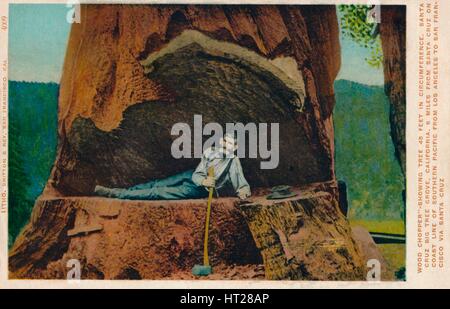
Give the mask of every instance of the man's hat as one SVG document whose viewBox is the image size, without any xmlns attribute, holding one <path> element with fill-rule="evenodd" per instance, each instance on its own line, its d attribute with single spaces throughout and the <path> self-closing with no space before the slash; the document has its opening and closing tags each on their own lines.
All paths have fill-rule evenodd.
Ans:
<svg viewBox="0 0 450 309">
<path fill-rule="evenodd" d="M 271 200 L 278 199 L 283 199 L 295 196 L 298 194 L 296 193 L 291 191 L 291 187 L 287 185 L 280 185 L 272 188 L 271 191 L 272 193 L 267 196 L 267 199 Z"/>
</svg>

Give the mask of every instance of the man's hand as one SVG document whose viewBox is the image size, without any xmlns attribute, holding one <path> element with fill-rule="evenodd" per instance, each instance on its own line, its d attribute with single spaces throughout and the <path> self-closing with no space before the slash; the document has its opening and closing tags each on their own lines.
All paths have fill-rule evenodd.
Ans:
<svg viewBox="0 0 450 309">
<path fill-rule="evenodd" d="M 238 198 L 243 201 L 248 199 L 251 195 L 251 193 L 249 191 L 245 190 L 240 190 L 237 195 L 238 195 Z"/>
<path fill-rule="evenodd" d="M 215 186 L 215 178 L 210 176 L 209 176 L 203 180 L 202 185 L 208 188 L 214 188 Z"/>
</svg>

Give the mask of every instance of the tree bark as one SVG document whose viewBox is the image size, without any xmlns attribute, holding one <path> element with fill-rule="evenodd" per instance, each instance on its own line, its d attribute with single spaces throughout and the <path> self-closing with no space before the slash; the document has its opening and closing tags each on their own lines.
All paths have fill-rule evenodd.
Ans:
<svg viewBox="0 0 450 309">
<path fill-rule="evenodd" d="M 391 102 L 390 114 L 391 134 L 395 149 L 397 158 L 402 169 L 403 174 L 406 175 L 406 84 L 406 6 L 382 6 L 381 11 L 380 33 L 381 37 L 384 61 L 385 91 Z"/>
<path fill-rule="evenodd" d="M 63 196 L 91 194 L 96 184 L 121 187 L 129 186 L 152 179 L 166 177 L 196 166 L 197 159 L 174 159 L 169 149 L 175 137 L 170 134 L 171 127 L 179 121 L 192 125 L 194 113 L 202 115 L 204 122 L 233 123 L 280 123 L 280 164 L 276 170 L 260 170 L 259 160 L 242 160 L 244 171 L 254 186 L 266 187 L 284 183 L 294 185 L 331 180 L 334 176 L 334 137 L 331 114 L 334 104 L 333 83 L 340 66 L 340 51 L 337 20 L 334 6 L 218 6 L 150 5 L 81 5 L 81 23 L 72 25 L 61 83 L 59 102 L 59 140 L 58 155 L 46 191 Z M 187 30 L 203 34 L 212 41 L 232 44 L 237 51 L 232 60 L 210 50 L 193 42 L 185 51 L 180 49 L 167 52 L 169 44 Z M 259 64 L 243 62 L 242 50 L 260 57 Z M 302 89 L 303 94 L 295 93 L 280 75 L 286 76 Z M 166 53 L 150 67 L 144 63 L 158 53 Z M 300 113 L 298 101 L 303 108 Z"/>
<path fill-rule="evenodd" d="M 9 264 L 10 278 L 65 279 L 68 271 L 67 262 L 73 259 L 80 261 L 82 279 L 160 279 L 182 272 L 189 272 L 195 264 L 202 264 L 206 200 L 166 201 L 134 201 L 100 198 L 67 197 L 57 199 L 39 200 L 33 210 L 31 221 L 24 229 L 9 252 Z M 261 258 L 244 218 L 234 205 L 235 198 L 222 198 L 213 201 L 210 228 L 209 251 L 212 265 L 261 265 Z"/>
<path fill-rule="evenodd" d="M 280 201 L 268 202 L 265 198 L 258 199 L 253 203 L 240 206 L 258 247 L 261 251 L 264 263 L 266 279 L 273 280 L 364 280 L 364 263 L 361 253 L 353 239 L 349 237 L 351 230 L 347 220 L 339 208 L 338 201 L 334 198 L 337 184 L 333 183 L 324 183 L 319 186 L 310 188 L 311 191 L 303 191 L 298 196 Z"/>
</svg>

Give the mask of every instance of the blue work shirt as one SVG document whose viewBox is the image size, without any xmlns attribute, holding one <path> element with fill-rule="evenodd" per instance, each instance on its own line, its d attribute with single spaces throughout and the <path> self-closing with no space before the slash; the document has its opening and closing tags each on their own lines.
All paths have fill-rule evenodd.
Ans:
<svg viewBox="0 0 450 309">
<path fill-rule="evenodd" d="M 236 195 L 243 195 L 248 198 L 251 194 L 250 187 L 244 176 L 241 164 L 237 155 L 227 155 L 222 148 L 207 148 L 204 152 L 200 163 L 195 170 L 192 176 L 192 181 L 198 186 L 202 186 L 202 182 L 207 176 L 207 171 L 210 166 L 214 167 L 215 189 L 220 193 L 221 190 L 226 191 L 230 186 Z"/>
</svg>

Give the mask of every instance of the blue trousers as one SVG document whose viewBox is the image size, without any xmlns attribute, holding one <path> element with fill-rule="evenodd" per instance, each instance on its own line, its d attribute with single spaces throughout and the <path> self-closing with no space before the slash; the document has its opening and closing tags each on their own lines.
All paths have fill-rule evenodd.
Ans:
<svg viewBox="0 0 450 309">
<path fill-rule="evenodd" d="M 106 192 L 100 195 L 106 195 L 114 198 L 136 200 L 166 200 L 193 199 L 204 198 L 208 196 L 208 192 L 204 187 L 196 185 L 192 180 L 193 169 L 163 179 L 153 180 L 152 181 L 134 186 L 127 189 L 117 188 L 106 188 Z"/>
</svg>

